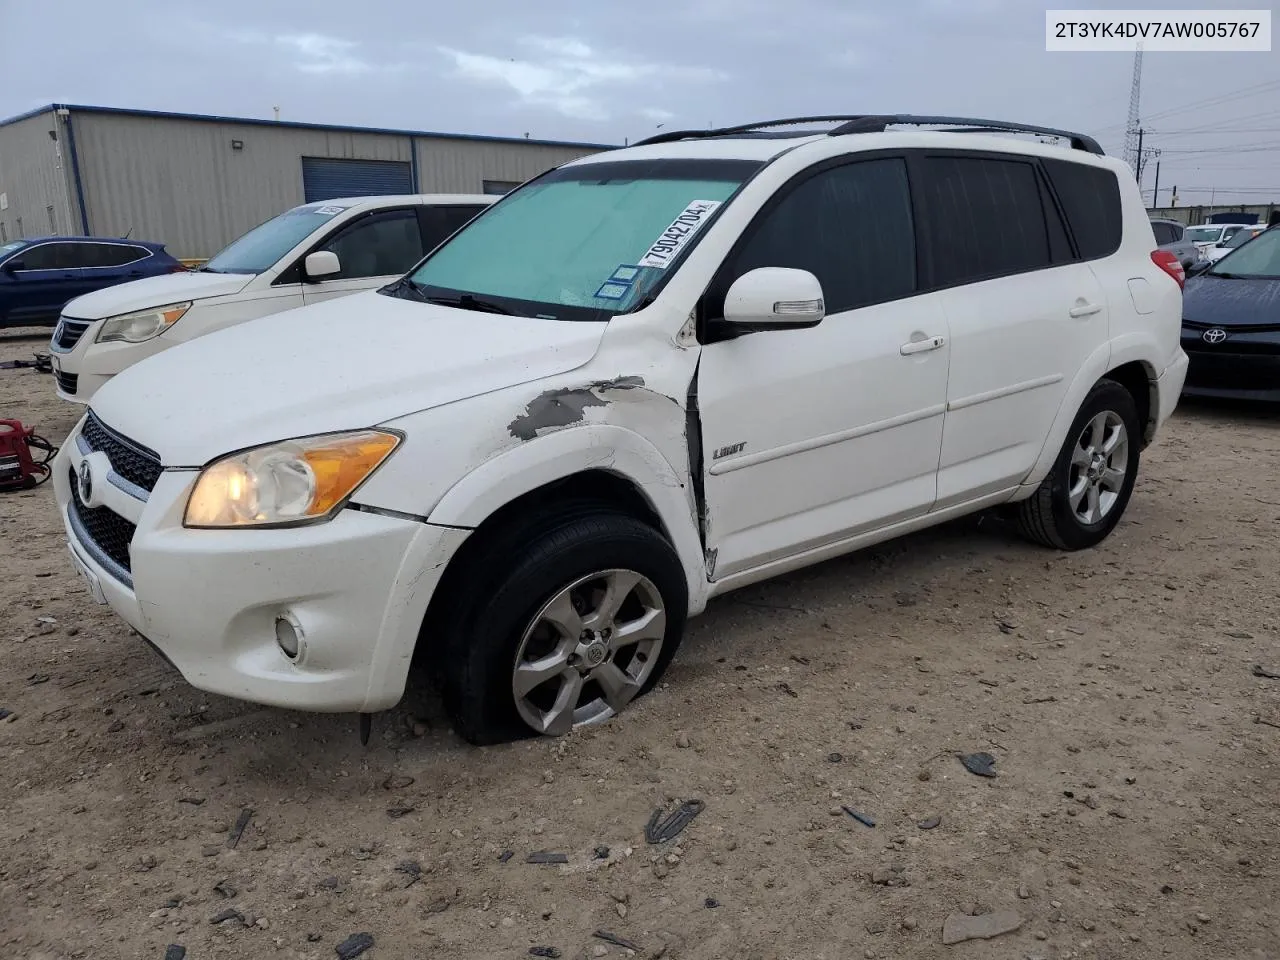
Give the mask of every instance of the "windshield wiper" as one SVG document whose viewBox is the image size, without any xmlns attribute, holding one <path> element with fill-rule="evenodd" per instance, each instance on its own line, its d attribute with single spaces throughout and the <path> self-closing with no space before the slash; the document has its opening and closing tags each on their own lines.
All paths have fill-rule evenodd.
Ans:
<svg viewBox="0 0 1280 960">
<path fill-rule="evenodd" d="M 495 302 L 477 297 L 468 293 L 463 293 L 455 297 L 430 296 L 424 297 L 425 301 L 434 304 L 479 312 L 507 315 L 514 315 L 512 311 Z"/>
<path fill-rule="evenodd" d="M 406 275 L 399 279 L 379 289 L 380 293 L 400 298 L 416 300 L 420 302 L 429 302 L 421 287 Z"/>
</svg>

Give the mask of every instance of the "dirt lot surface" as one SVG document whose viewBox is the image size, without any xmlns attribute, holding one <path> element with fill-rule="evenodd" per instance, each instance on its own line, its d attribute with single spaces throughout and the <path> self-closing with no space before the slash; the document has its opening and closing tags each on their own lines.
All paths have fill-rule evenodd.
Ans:
<svg viewBox="0 0 1280 960">
<path fill-rule="evenodd" d="M 638 956 L 684 958 L 1280 958 L 1280 680 L 1254 675 L 1254 664 L 1280 675 L 1280 416 L 1263 410 L 1186 404 L 1145 461 L 1125 522 L 1102 548 L 1068 556 L 1026 545 L 994 520 L 959 522 L 720 599 L 693 626 L 664 686 L 618 721 L 584 734 L 482 750 L 463 745 L 421 693 L 376 721 L 369 747 L 359 746 L 355 717 L 288 714 L 209 696 L 192 689 L 110 613 L 92 603 L 68 563 L 50 489 L 0 495 L 0 706 L 14 713 L 0 725 L 0 955 L 28 960 L 157 958 L 181 944 L 188 958 L 332 958 L 352 934 L 371 934 L 370 959 L 529 957 L 627 956 L 596 931 L 631 942 Z M 0 370 L 0 409 L 60 441 L 76 418 L 44 374 Z M 947 915 L 1014 911 L 1022 926 L 994 939 L 943 945 Z M 652 847 L 643 834 L 652 810 L 692 797 L 706 801 L 704 810 L 673 843 Z M 955 755 L 981 750 L 996 757 L 994 779 L 970 774 Z M 4 342 L 0 360 L 30 355 L 40 341 Z M 567 865 L 525 863 L 536 850 L 566 854 Z"/>
</svg>

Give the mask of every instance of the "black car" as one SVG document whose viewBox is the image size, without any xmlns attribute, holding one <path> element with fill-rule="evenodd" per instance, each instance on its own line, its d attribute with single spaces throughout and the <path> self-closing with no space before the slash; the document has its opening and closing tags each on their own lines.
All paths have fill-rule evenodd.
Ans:
<svg viewBox="0 0 1280 960">
<path fill-rule="evenodd" d="M 1280 401 L 1280 228 L 1272 227 L 1188 279 L 1184 291 L 1181 344 L 1190 359 L 1183 395 Z"/>
</svg>

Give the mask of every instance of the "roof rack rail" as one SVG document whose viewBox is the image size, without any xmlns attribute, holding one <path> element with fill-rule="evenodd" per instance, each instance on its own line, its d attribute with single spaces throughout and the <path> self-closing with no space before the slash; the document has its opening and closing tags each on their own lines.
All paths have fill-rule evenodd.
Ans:
<svg viewBox="0 0 1280 960">
<path fill-rule="evenodd" d="M 1099 155 L 1106 155 L 1095 139 L 1084 134 L 1058 129 L 1004 121 L 942 116 L 898 115 L 876 116 L 870 115 L 853 118 L 829 131 L 828 136 L 837 136 L 856 133 L 883 132 L 889 125 L 949 125 L 950 129 L 941 132 L 955 132 L 994 131 L 1027 133 L 1052 136 L 1069 140 L 1072 148 Z"/>
<path fill-rule="evenodd" d="M 836 127 L 826 131 L 796 130 L 791 136 L 811 136 L 824 133 L 830 137 L 858 133 L 882 132 L 890 125 L 945 125 L 949 128 L 941 132 L 974 132 L 989 131 L 1027 133 L 1067 139 L 1073 148 L 1101 156 L 1106 154 L 1096 140 L 1084 134 L 1058 129 L 1004 121 L 942 116 L 900 115 L 832 115 L 799 117 L 757 122 L 727 127 L 702 130 L 680 130 L 663 133 L 638 141 L 631 146 L 651 145 L 690 139 L 704 139 L 758 133 L 768 128 L 791 126 L 810 123 L 837 123 Z"/>
<path fill-rule="evenodd" d="M 790 126 L 808 123 L 837 123 L 846 124 L 864 119 L 864 115 L 827 115 L 790 118 L 757 122 L 720 128 L 712 128 L 704 130 L 677 130 L 656 135 L 636 142 L 632 146 L 650 145 L 677 141 L 687 139 L 703 139 L 730 136 L 755 132 L 771 127 Z M 827 131 L 797 131 L 794 136 L 806 136 L 819 135 Z"/>
</svg>

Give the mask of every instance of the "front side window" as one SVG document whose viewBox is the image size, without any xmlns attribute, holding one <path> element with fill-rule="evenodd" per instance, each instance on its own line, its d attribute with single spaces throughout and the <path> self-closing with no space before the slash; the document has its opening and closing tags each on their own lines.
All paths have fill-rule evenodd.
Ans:
<svg viewBox="0 0 1280 960">
<path fill-rule="evenodd" d="M 1041 269 L 1051 264 L 1048 231 L 1034 164 L 1022 161 L 953 156 L 934 156 L 925 158 L 923 192 L 926 205 L 926 223 L 933 256 L 934 284 L 941 287 Z"/>
<path fill-rule="evenodd" d="M 338 274 L 324 279 L 355 279 L 403 274 L 423 256 L 421 235 L 416 214 L 413 210 L 402 209 L 376 214 L 358 220 L 319 248 L 337 254 L 341 269 Z"/>
<path fill-rule="evenodd" d="M 272 267 L 286 254 L 314 232 L 332 221 L 334 217 L 346 211 L 345 206 L 323 203 L 316 203 L 297 207 L 261 224 L 235 240 L 212 258 L 200 269 L 204 272 L 242 274 L 260 274 Z"/>
<path fill-rule="evenodd" d="M 1252 230 L 1241 230 L 1234 235 L 1229 241 L 1223 244 L 1224 247 L 1234 249 L 1239 247 L 1246 243 L 1258 234 Z"/>
<path fill-rule="evenodd" d="M 602 320 L 638 308 L 704 234 L 706 225 L 760 164 L 754 161 L 692 160 L 663 159 L 648 161 L 603 161 L 565 166 L 523 187 L 487 209 L 441 247 L 407 278 L 414 296 L 461 307 L 563 320 Z M 403 284 L 386 293 L 406 297 Z"/>
<path fill-rule="evenodd" d="M 828 315 L 911 295 L 916 291 L 915 239 L 905 160 L 895 158 L 852 162 L 819 172 L 800 182 L 753 223 L 742 246 L 735 252 L 717 284 L 717 304 L 707 306 L 710 313 L 721 313 L 721 301 L 733 281 L 753 269 L 767 267 L 801 268 L 814 274 L 821 284 Z"/>
<path fill-rule="evenodd" d="M 70 269 L 78 266 L 72 249 L 73 245 L 66 243 L 45 243 L 31 246 L 21 254 L 22 259 L 25 270 L 41 270 Z"/>
<path fill-rule="evenodd" d="M 1280 279 L 1280 230 L 1270 229 L 1254 238 L 1252 242 L 1245 245 L 1220 259 L 1207 272 L 1214 275 L 1235 278 L 1257 278 Z"/>
</svg>

